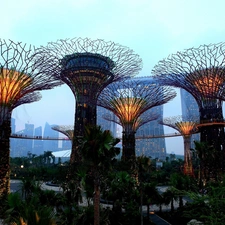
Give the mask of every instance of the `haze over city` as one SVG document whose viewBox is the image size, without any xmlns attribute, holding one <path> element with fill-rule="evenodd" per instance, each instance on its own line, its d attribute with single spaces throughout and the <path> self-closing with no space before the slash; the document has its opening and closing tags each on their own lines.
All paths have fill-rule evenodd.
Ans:
<svg viewBox="0 0 225 225">
<path fill-rule="evenodd" d="M 38 47 L 42 45 L 44 46 L 49 42 L 54 42 L 60 39 L 79 37 L 95 39 L 102 39 L 115 42 L 133 49 L 143 60 L 143 68 L 138 76 L 151 76 L 151 71 L 157 62 L 172 54 L 193 47 L 197 47 L 201 45 L 214 43 L 223 42 L 225 37 L 225 28 L 224 23 L 225 19 L 224 8 L 225 3 L 221 0 L 210 1 L 208 0 L 169 0 L 121 0 L 84 0 L 80 1 L 72 0 L 45 0 L 33 1 L 23 0 L 16 2 L 12 0 L 8 0 L 1 3 L 1 38 L 15 41 L 19 41 Z M 13 110 L 13 116 L 16 120 L 17 131 L 23 129 L 25 123 L 32 123 L 36 126 L 44 126 L 46 121 L 50 124 L 67 125 L 72 125 L 74 122 L 75 106 L 75 100 L 71 91 L 67 85 L 63 85 L 52 90 L 42 92 L 42 99 L 38 102 L 23 105 Z M 177 97 L 170 102 L 164 105 L 164 117 L 181 115 L 179 89 L 177 89 L 178 93 Z M 167 153 L 183 154 L 183 142 L 182 137 L 174 137 L 172 138 L 166 138 L 166 147 Z M 165 133 L 170 133 L 175 132 L 175 130 L 165 127 Z"/>
</svg>

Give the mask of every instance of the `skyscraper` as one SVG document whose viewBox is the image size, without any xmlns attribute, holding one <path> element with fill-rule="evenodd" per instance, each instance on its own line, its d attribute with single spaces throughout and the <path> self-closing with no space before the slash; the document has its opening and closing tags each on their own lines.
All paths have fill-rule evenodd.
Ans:
<svg viewBox="0 0 225 225">
<path fill-rule="evenodd" d="M 111 111 L 110 111 L 102 107 L 97 107 L 97 124 L 101 126 L 103 130 L 110 130 L 113 136 L 113 137 L 117 137 L 116 129 L 117 125 L 117 124 L 111 121 L 104 119 L 104 116 L 108 115 L 116 117 L 115 116 Z"/>
<path fill-rule="evenodd" d="M 153 136 L 153 138 L 149 138 L 139 139 L 137 138 L 136 143 L 136 155 L 138 156 L 143 155 L 148 156 L 154 158 L 158 158 L 164 160 L 165 160 L 166 156 L 166 148 L 165 139 L 164 137 L 160 138 L 157 137 L 159 136 L 163 136 L 164 134 L 164 130 L 163 125 L 159 124 L 156 120 L 149 122 L 145 124 L 137 130 L 136 137 L 139 137 Z M 155 113 L 159 115 L 159 119 L 163 119 L 163 105 L 162 105 L 149 109 L 154 113 Z M 156 137 L 158 138 L 154 138 L 154 136 Z"/>
<path fill-rule="evenodd" d="M 53 128 L 51 127 L 55 125 L 49 125 L 50 124 L 46 122 L 45 124 L 43 137 L 48 138 L 58 138 L 59 136 L 59 132 L 56 131 L 52 129 Z M 58 141 L 56 140 L 45 140 L 43 146 L 43 151 L 57 151 L 58 149 Z"/>
<path fill-rule="evenodd" d="M 190 93 L 185 90 L 181 88 L 180 91 L 181 105 L 182 115 L 185 120 L 189 120 L 189 118 L 191 122 L 192 119 L 191 118 L 199 118 L 199 108 L 197 103 L 193 96 Z M 194 141 L 199 141 L 200 139 L 200 134 L 198 133 L 196 134 L 192 134 L 191 141 L 191 148 L 194 148 Z"/>
<path fill-rule="evenodd" d="M 166 154 L 165 139 L 153 138 L 149 139 L 149 135 L 163 136 L 164 134 L 163 126 L 159 125 L 157 121 L 150 123 L 159 117 L 159 120 L 163 115 L 163 107 L 157 107 L 166 103 L 175 96 L 175 92 L 172 91 L 172 89 L 168 89 L 157 84 L 157 80 L 155 80 L 151 77 L 139 77 L 137 78 L 128 79 L 122 82 L 115 82 L 104 89 L 98 99 L 98 105 L 107 109 L 114 113 L 117 117 L 113 118 L 110 114 L 107 118 L 107 120 L 115 122 L 122 126 L 123 154 L 122 158 L 126 159 L 132 156 L 146 155 L 155 158 L 166 159 Z M 143 138 L 135 141 L 135 137 L 141 136 Z"/>
<path fill-rule="evenodd" d="M 10 138 L 10 156 L 13 157 L 14 157 L 14 155 L 16 147 L 16 140 L 14 138 Z M 16 127 L 15 123 L 15 119 L 13 118 L 11 118 L 11 133 L 14 134 L 15 134 Z"/>
<path fill-rule="evenodd" d="M 20 157 L 27 156 L 28 151 L 29 152 L 33 153 L 33 140 L 31 139 L 15 138 L 11 138 L 10 141 L 10 146 L 11 144 L 10 151 L 10 156 L 13 157 Z M 28 124 L 30 123 L 25 124 L 25 129 L 21 130 L 17 132 L 15 130 L 15 119 L 12 118 L 11 121 L 13 122 L 12 126 L 11 131 L 12 134 L 16 134 L 18 136 L 28 137 L 32 137 L 34 134 L 34 124 Z"/>
<path fill-rule="evenodd" d="M 43 142 L 44 144 L 43 140 L 40 140 L 40 139 L 42 136 L 42 127 L 40 126 L 34 129 L 34 139 L 35 137 L 33 145 L 33 152 L 31 153 L 38 155 L 42 154 L 44 153 L 43 146 Z"/>
<path fill-rule="evenodd" d="M 34 124 L 31 124 L 27 123 L 26 125 L 25 123 L 24 135 L 29 137 L 30 135 L 30 137 L 34 136 Z M 34 153 L 32 152 L 33 150 L 33 139 L 28 139 L 30 140 L 26 140 L 25 143 L 27 152 L 29 152 Z"/>
</svg>

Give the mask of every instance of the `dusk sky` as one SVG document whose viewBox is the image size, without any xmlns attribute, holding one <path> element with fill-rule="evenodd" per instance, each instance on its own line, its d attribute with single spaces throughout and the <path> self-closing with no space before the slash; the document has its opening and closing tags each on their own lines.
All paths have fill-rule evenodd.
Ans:
<svg viewBox="0 0 225 225">
<path fill-rule="evenodd" d="M 62 39 L 78 37 L 96 39 L 102 39 L 115 42 L 133 49 L 143 59 L 143 68 L 138 76 L 151 76 L 151 71 L 157 62 L 178 51 L 182 51 L 188 48 L 195 47 L 205 44 L 212 44 L 225 41 L 225 15 L 224 10 L 225 2 L 221 0 L 110 0 L 24 0 L 17 1 L 13 0 L 1 1 L 1 39 L 10 39 L 16 42 L 19 41 L 39 47 L 39 46 Z M 74 124 L 75 102 L 74 97 L 70 89 L 65 84 L 52 90 L 42 92 L 42 99 L 38 102 L 29 104 L 25 104 L 13 110 L 13 116 L 17 121 L 17 130 L 23 129 L 25 123 L 31 123 L 36 126 L 44 126 L 46 120 L 49 124 L 70 125 Z M 166 138 L 167 153 L 183 154 L 183 141 L 181 137 Z M 176 98 L 164 106 L 164 116 L 176 116 L 181 114 L 179 93 Z M 176 131 L 166 128 L 164 132 L 169 133 Z"/>
</svg>

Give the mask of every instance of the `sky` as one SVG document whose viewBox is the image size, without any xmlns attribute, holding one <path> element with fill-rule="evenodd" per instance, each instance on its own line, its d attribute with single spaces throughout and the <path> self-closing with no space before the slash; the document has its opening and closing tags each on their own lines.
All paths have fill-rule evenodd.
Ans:
<svg viewBox="0 0 225 225">
<path fill-rule="evenodd" d="M 78 37 L 96 39 L 103 39 L 106 41 L 112 41 L 132 49 L 143 59 L 143 68 L 137 76 L 151 76 L 151 72 L 154 66 L 161 60 L 178 51 L 182 51 L 188 48 L 195 47 L 205 44 L 213 44 L 225 41 L 225 15 L 224 10 L 225 2 L 221 0 L 108 0 L 19 0 L 21 1 L 9 0 L 5 1 L 1 0 L 1 18 L 0 23 L 1 27 L 0 36 L 1 39 L 9 39 L 33 45 L 37 47 L 47 45 L 48 42 L 54 42 L 60 39 L 64 39 Z M 13 110 L 13 116 L 17 122 L 17 130 L 23 129 L 25 123 L 30 123 L 35 124 L 35 127 L 44 126 L 46 120 L 49 124 L 66 125 L 70 125 L 74 124 L 75 104 L 74 96 L 66 84 L 51 90 L 41 92 L 43 98 L 38 102 L 22 105 Z M 164 117 L 181 115 L 179 89 L 177 89 L 178 93 L 177 97 L 170 102 L 164 105 Z M 166 143 L 167 153 L 183 154 L 183 141 L 182 137 L 174 137 L 172 138 L 166 138 Z M 176 131 L 165 127 L 165 133 L 171 133 Z"/>
</svg>

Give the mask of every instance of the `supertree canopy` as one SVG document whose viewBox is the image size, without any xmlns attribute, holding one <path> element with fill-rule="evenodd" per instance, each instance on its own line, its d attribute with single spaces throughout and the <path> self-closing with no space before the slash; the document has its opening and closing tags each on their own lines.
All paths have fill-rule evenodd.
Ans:
<svg viewBox="0 0 225 225">
<path fill-rule="evenodd" d="M 111 83 L 127 77 L 131 77 L 137 74 L 142 69 L 142 61 L 138 55 L 128 48 L 112 42 L 106 42 L 100 39 L 94 40 L 86 38 L 73 38 L 75 39 L 59 40 L 56 42 L 50 43 L 45 47 L 43 47 L 43 53 L 48 60 L 44 63 L 49 67 L 50 65 L 49 74 L 50 74 L 61 80 L 69 86 L 75 96 L 76 102 L 74 133 L 74 142 L 72 147 L 71 162 L 75 162 L 76 147 L 77 149 L 76 138 L 84 135 L 84 127 L 88 124 L 96 125 L 96 102 L 99 95 L 106 86 Z"/>
<path fill-rule="evenodd" d="M 74 126 L 72 125 L 55 125 L 57 126 L 52 126 L 52 129 L 57 131 L 63 134 L 69 138 L 69 140 L 73 141 L 71 140 L 73 140 L 74 130 Z"/>
<path fill-rule="evenodd" d="M 22 104 L 29 103 L 40 99 L 40 94 L 38 91 L 49 89 L 61 84 L 62 82 L 50 76 L 46 77 L 44 73 L 45 67 L 42 66 L 45 58 L 39 56 L 39 50 L 30 46 L 26 47 L 26 45 L 19 42 L 8 41 L 0 39 L 0 201 L 2 202 L 9 191 L 9 157 L 10 153 L 9 140 L 11 133 L 11 114 L 14 108 Z"/>
<path fill-rule="evenodd" d="M 225 64 L 225 43 L 218 43 L 220 44 L 203 45 L 198 48 L 190 48 L 183 52 L 178 52 L 159 62 L 154 68 L 152 72 L 159 80 L 164 85 L 170 85 L 176 87 L 185 89 L 188 92 L 194 97 L 199 107 L 200 117 L 200 122 L 209 124 L 209 121 L 218 121 L 222 123 L 215 123 L 210 126 L 203 126 L 199 127 L 201 142 L 206 142 L 214 147 L 219 152 L 221 152 L 221 167 L 225 168 L 224 164 L 225 160 L 225 149 L 224 128 L 224 124 L 222 108 L 222 102 L 225 98 L 225 94 L 224 90 L 225 84 L 225 72 L 224 68 Z"/>
<path fill-rule="evenodd" d="M 194 176 L 194 173 L 192 163 L 192 158 L 190 148 L 191 150 L 191 138 L 192 134 L 196 133 L 198 129 L 197 126 L 199 122 L 199 119 L 195 118 L 185 118 L 181 116 L 173 116 L 175 117 L 170 117 L 164 118 L 161 122 L 161 119 L 159 122 L 160 124 L 168 126 L 178 131 L 183 136 L 184 144 L 184 166 L 183 170 L 184 174 L 192 176 Z"/>
<path fill-rule="evenodd" d="M 123 129 L 122 141 L 123 147 L 122 159 L 126 160 L 134 156 L 135 156 L 135 135 L 136 131 L 141 125 L 157 118 L 157 115 L 147 113 L 147 111 L 156 106 L 166 103 L 175 97 L 176 93 L 172 89 L 167 87 L 163 87 L 154 82 L 154 81 L 151 77 L 141 78 L 142 79 L 137 78 L 125 80 L 122 82 L 116 82 L 109 85 L 103 90 L 98 99 L 97 105 L 105 108 L 113 112 L 116 116 L 118 120 L 113 122 L 119 123 Z"/>
</svg>

